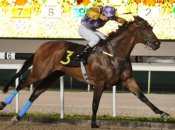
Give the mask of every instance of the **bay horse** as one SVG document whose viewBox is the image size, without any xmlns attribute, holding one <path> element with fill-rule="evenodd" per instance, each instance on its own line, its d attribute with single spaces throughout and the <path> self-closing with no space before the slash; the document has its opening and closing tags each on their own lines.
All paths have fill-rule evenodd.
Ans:
<svg viewBox="0 0 175 130">
<path fill-rule="evenodd" d="M 151 103 L 145 95 L 141 91 L 132 74 L 133 72 L 131 63 L 130 58 L 130 54 L 134 47 L 137 43 L 141 43 L 153 50 L 157 50 L 160 46 L 161 43 L 153 32 L 153 28 L 149 25 L 147 21 L 138 16 L 134 16 L 134 21 L 128 23 L 122 26 L 116 32 L 112 32 L 108 37 L 106 41 L 98 44 L 93 52 L 89 56 L 87 60 L 87 64 L 85 65 L 86 71 L 88 77 L 89 83 L 95 86 L 94 91 L 92 105 L 92 111 L 91 128 L 98 128 L 99 126 L 96 122 L 96 118 L 100 100 L 105 87 L 112 87 L 112 86 L 120 83 L 123 86 L 127 88 L 134 94 L 152 110 L 156 114 L 160 114 L 161 117 L 169 116 L 169 114 L 161 110 Z M 27 85 L 39 82 L 35 87 L 29 99 L 24 106 L 14 118 L 12 118 L 12 121 L 16 122 L 20 120 L 25 115 L 32 104 L 39 96 L 41 94 L 47 90 L 50 84 L 65 74 L 67 74 L 82 82 L 87 82 L 83 77 L 80 67 L 68 67 L 60 63 L 63 56 L 71 45 L 76 44 L 68 41 L 61 41 L 50 41 L 41 45 L 31 57 L 25 61 L 20 71 L 10 78 L 4 86 L 3 91 L 5 93 L 8 91 L 9 85 L 13 83 L 17 77 L 18 77 L 28 70 L 28 68 L 32 66 L 32 70 L 26 79 L 20 81 L 19 85 L 17 87 L 4 101 L 0 102 L 0 109 L 2 110 L 6 105 L 10 104 L 13 99 L 19 91 L 23 89 Z M 108 52 L 105 54 L 101 52 Z M 112 55 L 106 55 L 110 53 Z"/>
</svg>

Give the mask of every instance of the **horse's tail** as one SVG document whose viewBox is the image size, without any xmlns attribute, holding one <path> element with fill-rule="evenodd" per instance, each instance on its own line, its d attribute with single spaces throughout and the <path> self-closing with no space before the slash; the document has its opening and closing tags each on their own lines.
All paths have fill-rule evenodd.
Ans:
<svg viewBox="0 0 175 130">
<path fill-rule="evenodd" d="M 31 67 L 33 62 L 34 56 L 34 54 L 26 60 L 20 70 L 7 81 L 4 86 L 3 91 L 4 93 L 8 92 L 10 84 L 12 84 L 15 80 L 15 79 L 21 75 L 26 71 L 27 71 L 29 67 Z"/>
</svg>

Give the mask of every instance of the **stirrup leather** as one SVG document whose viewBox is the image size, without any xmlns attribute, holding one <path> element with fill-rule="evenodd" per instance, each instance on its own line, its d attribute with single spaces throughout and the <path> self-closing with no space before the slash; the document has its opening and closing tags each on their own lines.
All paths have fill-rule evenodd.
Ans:
<svg viewBox="0 0 175 130">
<path fill-rule="evenodd" d="M 89 52 L 91 49 L 91 48 L 88 44 L 86 47 L 77 54 L 76 58 L 81 61 L 85 63 L 86 63 L 88 56 Z"/>
</svg>

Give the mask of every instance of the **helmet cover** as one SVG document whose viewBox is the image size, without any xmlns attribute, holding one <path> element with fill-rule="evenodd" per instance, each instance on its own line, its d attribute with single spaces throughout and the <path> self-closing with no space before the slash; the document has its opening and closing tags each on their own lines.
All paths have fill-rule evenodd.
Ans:
<svg viewBox="0 0 175 130">
<path fill-rule="evenodd" d="M 105 6 L 103 9 L 103 14 L 108 17 L 112 17 L 116 15 L 115 14 L 116 9 L 114 7 L 110 6 Z"/>
</svg>

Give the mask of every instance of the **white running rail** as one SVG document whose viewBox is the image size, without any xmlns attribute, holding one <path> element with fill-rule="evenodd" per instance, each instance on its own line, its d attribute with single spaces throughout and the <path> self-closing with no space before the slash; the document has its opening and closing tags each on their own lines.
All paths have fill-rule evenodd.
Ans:
<svg viewBox="0 0 175 130">
<path fill-rule="evenodd" d="M 175 64 L 159 63 L 132 63 L 133 70 L 136 71 L 147 71 L 149 72 L 148 77 L 148 93 L 150 93 L 150 86 L 151 80 L 150 82 L 151 76 L 151 71 L 175 71 Z M 63 119 L 64 117 L 64 80 L 62 76 L 60 79 L 60 100 L 61 102 L 60 107 L 61 105 L 60 118 Z M 0 64 L 0 69 L 15 70 L 16 70 L 16 74 L 18 72 L 22 65 L 23 64 Z M 113 109 L 113 117 L 116 117 L 116 86 L 113 86 L 113 105 L 112 103 Z M 16 113 L 18 113 L 19 109 L 19 105 L 18 96 L 19 96 L 17 93 L 16 100 Z M 16 79 L 15 84 L 15 86 L 16 88 L 19 83 L 19 79 Z"/>
</svg>

